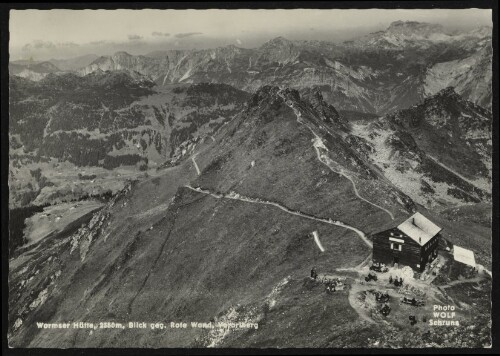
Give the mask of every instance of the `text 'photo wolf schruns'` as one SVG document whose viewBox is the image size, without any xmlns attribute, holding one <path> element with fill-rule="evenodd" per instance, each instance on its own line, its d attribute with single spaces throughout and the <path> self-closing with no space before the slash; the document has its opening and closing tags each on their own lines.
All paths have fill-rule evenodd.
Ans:
<svg viewBox="0 0 500 356">
<path fill-rule="evenodd" d="M 492 232 L 492 11 L 487 9 L 215 10 L 14 10 L 10 11 L 9 74 L 9 262 L 8 343 L 16 348 L 491 348 Z"/>
</svg>

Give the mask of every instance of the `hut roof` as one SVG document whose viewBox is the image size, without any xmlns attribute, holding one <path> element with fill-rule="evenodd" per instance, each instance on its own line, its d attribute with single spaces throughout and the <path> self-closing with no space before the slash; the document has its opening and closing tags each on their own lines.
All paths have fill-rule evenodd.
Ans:
<svg viewBox="0 0 500 356">
<path fill-rule="evenodd" d="M 465 264 L 474 267 L 476 267 L 475 257 L 473 251 L 455 245 L 454 244 L 453 249 L 454 260 Z"/>
<path fill-rule="evenodd" d="M 415 241 L 421 246 L 424 245 L 443 229 L 436 225 L 424 216 L 418 212 L 417 212 L 402 223 L 398 227 L 399 230 Z"/>
</svg>

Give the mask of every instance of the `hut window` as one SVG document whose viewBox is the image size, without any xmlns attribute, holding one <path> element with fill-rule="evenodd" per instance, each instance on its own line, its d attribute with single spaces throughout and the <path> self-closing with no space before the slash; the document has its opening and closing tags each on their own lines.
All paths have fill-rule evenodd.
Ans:
<svg viewBox="0 0 500 356">
<path fill-rule="evenodd" d="M 402 245 L 400 244 L 391 242 L 391 249 L 393 250 L 402 251 Z"/>
</svg>

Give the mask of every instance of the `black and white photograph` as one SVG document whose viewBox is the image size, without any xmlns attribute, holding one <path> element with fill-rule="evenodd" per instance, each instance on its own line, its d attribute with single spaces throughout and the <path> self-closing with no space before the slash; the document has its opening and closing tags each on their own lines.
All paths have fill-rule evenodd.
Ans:
<svg viewBox="0 0 500 356">
<path fill-rule="evenodd" d="M 494 12 L 492 8 L 355 8 L 333 8 L 327 8 L 247 8 L 41 9 L 16 8 L 8 10 L 8 44 L 6 90 L 8 116 L 2 116 L 2 151 L 8 150 L 5 205 L 8 210 L 8 236 L 1 236 L 8 247 L 1 259 L 8 262 L 7 342 L 10 349 L 129 349 L 305 349 L 492 349 L 493 259 L 492 239 L 494 193 L 493 135 L 495 100 L 493 62 Z"/>
</svg>

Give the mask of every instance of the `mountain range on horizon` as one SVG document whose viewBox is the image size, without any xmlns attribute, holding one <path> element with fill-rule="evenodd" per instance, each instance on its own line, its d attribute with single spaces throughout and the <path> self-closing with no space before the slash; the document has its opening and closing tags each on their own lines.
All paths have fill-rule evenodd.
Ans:
<svg viewBox="0 0 500 356">
<path fill-rule="evenodd" d="M 71 71 L 83 75 L 99 70 L 125 70 L 139 73 L 158 84 L 214 82 L 228 84 L 243 90 L 253 92 L 262 85 L 283 85 L 296 88 L 316 86 L 321 88 L 324 96 L 339 109 L 381 114 L 407 107 L 449 86 L 455 87 L 458 92 L 466 98 L 489 109 L 491 105 L 492 52 L 491 43 L 491 28 L 481 27 L 471 31 L 448 33 L 439 25 L 407 21 L 396 21 L 385 30 L 372 33 L 339 44 L 321 41 L 292 41 L 279 37 L 270 40 L 258 48 L 252 49 L 241 48 L 234 45 L 204 50 L 169 50 L 152 52 L 144 55 L 132 55 L 126 52 L 118 52 L 110 56 L 99 56 L 91 55 L 60 61 L 33 62 L 15 61 L 10 64 L 10 73 L 37 80 L 49 73 Z"/>
</svg>

